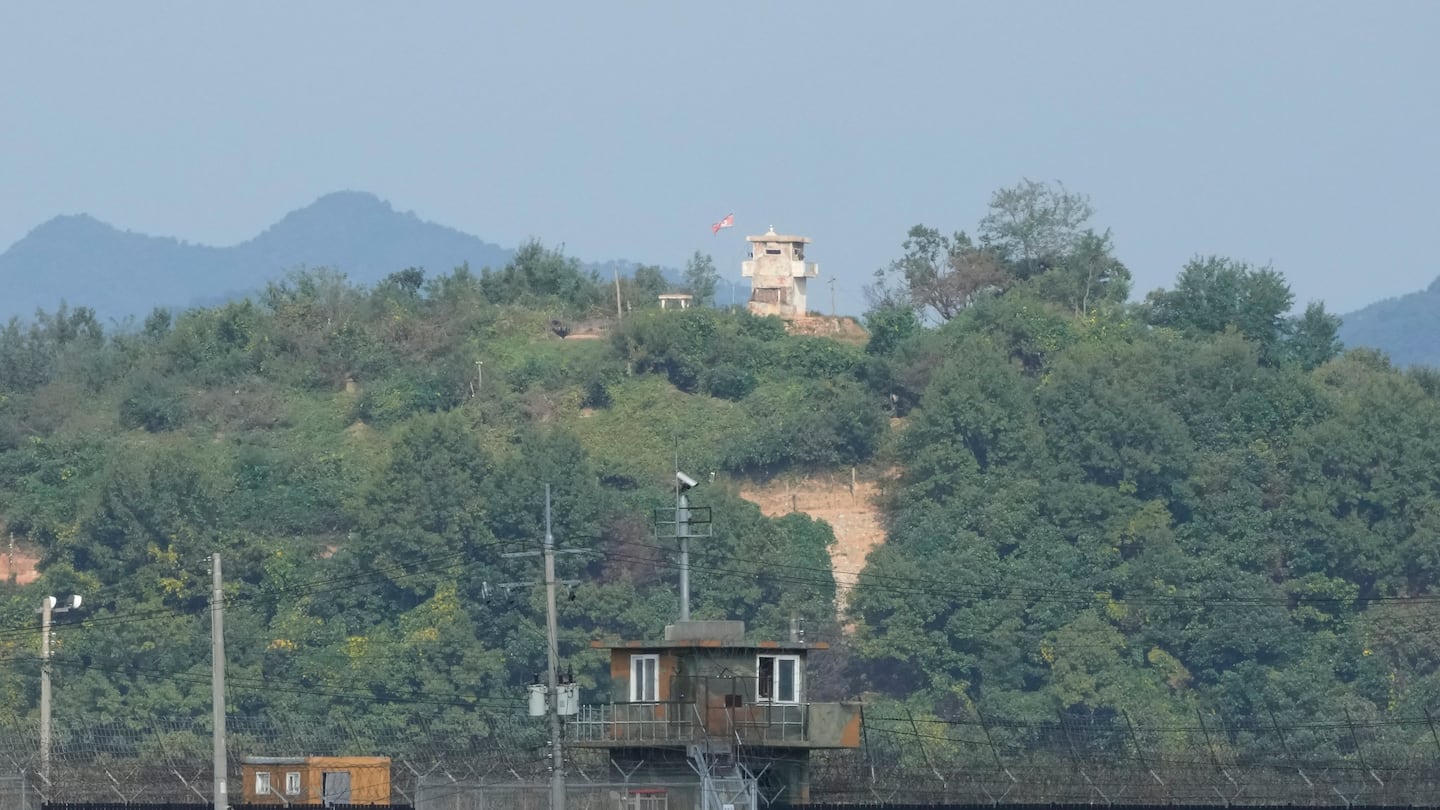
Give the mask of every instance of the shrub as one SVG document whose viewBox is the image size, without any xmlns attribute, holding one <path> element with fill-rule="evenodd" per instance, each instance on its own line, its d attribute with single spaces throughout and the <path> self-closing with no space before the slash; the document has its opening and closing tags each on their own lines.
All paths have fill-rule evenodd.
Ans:
<svg viewBox="0 0 1440 810">
<path fill-rule="evenodd" d="M 704 373 L 701 382 L 706 392 L 715 397 L 735 401 L 741 400 L 754 390 L 758 382 L 755 374 L 749 370 L 738 365 L 728 363 L 711 368 Z"/>
<path fill-rule="evenodd" d="M 183 391 L 173 379 L 150 372 L 141 375 L 132 380 L 119 406 L 119 419 L 122 426 L 133 429 L 140 428 L 152 433 L 172 430 L 184 423 L 188 412 Z"/>
</svg>

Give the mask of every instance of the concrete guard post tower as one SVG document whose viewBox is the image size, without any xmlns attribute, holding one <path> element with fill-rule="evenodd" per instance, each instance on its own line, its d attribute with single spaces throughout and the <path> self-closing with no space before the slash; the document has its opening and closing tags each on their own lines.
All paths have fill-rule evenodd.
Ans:
<svg viewBox="0 0 1440 810">
<path fill-rule="evenodd" d="M 742 276 L 752 279 L 752 291 L 747 306 L 750 312 L 759 315 L 775 315 L 788 319 L 805 316 L 808 312 L 806 290 L 807 279 L 818 277 L 818 264 L 804 262 L 805 245 L 812 241 L 807 237 L 777 234 L 772 226 L 765 235 L 747 236 L 752 252 L 751 259 L 742 263 Z"/>
</svg>

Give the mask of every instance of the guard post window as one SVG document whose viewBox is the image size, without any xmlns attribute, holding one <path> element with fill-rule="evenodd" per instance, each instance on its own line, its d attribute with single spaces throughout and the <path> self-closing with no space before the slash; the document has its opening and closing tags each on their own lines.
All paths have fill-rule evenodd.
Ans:
<svg viewBox="0 0 1440 810">
<path fill-rule="evenodd" d="M 257 796 L 264 796 L 269 794 L 271 790 L 271 774 L 268 772 L 256 772 L 255 777 L 255 792 Z"/>
<path fill-rule="evenodd" d="M 631 702 L 658 702 L 658 655 L 650 654 L 648 655 L 632 655 L 631 660 L 630 687 L 630 696 Z"/>
<path fill-rule="evenodd" d="M 300 795 L 300 772 L 291 771 L 286 773 L 285 786 L 285 793 L 291 796 Z"/>
<path fill-rule="evenodd" d="M 800 699 L 800 668 L 799 657 L 794 655 L 758 656 L 757 669 L 757 696 L 759 701 L 777 703 L 797 703 Z"/>
</svg>

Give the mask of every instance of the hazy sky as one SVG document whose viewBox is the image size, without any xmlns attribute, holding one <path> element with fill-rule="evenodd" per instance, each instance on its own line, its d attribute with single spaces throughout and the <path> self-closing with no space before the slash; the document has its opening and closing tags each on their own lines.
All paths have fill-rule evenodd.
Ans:
<svg viewBox="0 0 1440 810">
<path fill-rule="evenodd" d="M 744 236 L 769 226 L 813 237 L 809 256 L 838 281 L 841 310 L 861 308 L 859 289 L 898 249 L 910 224 L 973 230 L 993 190 L 1024 177 L 1059 180 L 1090 196 L 1136 279 L 1136 295 L 1170 283 L 1187 257 L 1213 252 L 1273 265 L 1288 277 L 1301 303 L 1320 298 L 1339 311 L 1423 287 L 1440 273 L 1434 248 L 1440 176 L 1440 2 L 1040 3 L 1004 2 L 473 2 L 10 2 L 0 15 L 0 250 L 55 214 L 86 212 L 121 228 L 221 246 L 241 241 L 327 191 L 371 190 L 399 208 L 508 246 L 537 236 L 585 259 L 626 258 L 677 266 L 696 248 L 713 254 L 722 271 L 738 278 Z M 712 237 L 710 223 L 732 211 L 738 227 Z M 829 309 L 822 283 L 811 306 Z"/>
</svg>

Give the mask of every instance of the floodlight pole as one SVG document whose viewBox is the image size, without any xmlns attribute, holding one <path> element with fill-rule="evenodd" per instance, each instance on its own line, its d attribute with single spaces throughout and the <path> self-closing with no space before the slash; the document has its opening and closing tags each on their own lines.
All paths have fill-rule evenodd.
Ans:
<svg viewBox="0 0 1440 810">
<path fill-rule="evenodd" d="M 51 681 L 50 666 L 52 611 L 56 601 L 54 596 L 44 596 L 41 602 L 41 688 L 40 699 L 41 703 L 40 738 L 40 772 L 42 780 L 48 787 L 50 772 L 51 740 Z"/>
<path fill-rule="evenodd" d="M 53 596 L 43 596 L 40 609 L 41 617 L 41 683 L 40 774 L 44 783 L 49 784 L 52 736 L 51 677 L 50 661 L 52 649 L 52 636 L 53 614 L 66 612 L 79 608 L 82 600 L 79 595 L 72 595 L 65 606 L 57 607 L 57 599 Z"/>
</svg>

